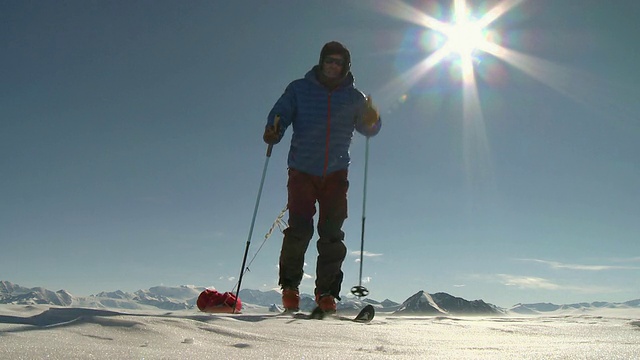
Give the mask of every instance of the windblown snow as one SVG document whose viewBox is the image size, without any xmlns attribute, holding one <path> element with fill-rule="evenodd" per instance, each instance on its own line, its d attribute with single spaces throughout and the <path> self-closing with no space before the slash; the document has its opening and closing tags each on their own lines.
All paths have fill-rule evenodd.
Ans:
<svg viewBox="0 0 640 360">
<path fill-rule="evenodd" d="M 640 357 L 640 311 L 602 310 L 595 313 L 575 313 L 563 312 L 534 316 L 465 317 L 451 316 L 397 316 L 381 313 L 369 325 L 333 320 L 301 320 L 265 313 L 212 315 L 190 310 L 172 312 L 124 311 L 32 305 L 1 305 L 0 310 L 0 359 L 289 359 L 324 359 L 335 358 L 364 359 L 380 358 L 413 359 L 429 358 L 440 359 L 631 359 Z"/>
</svg>

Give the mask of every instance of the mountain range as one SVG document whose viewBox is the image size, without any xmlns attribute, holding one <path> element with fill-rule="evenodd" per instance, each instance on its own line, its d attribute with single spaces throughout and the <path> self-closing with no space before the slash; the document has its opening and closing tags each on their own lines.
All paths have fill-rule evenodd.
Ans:
<svg viewBox="0 0 640 360">
<path fill-rule="evenodd" d="M 43 304 L 67 307 L 78 307 L 139 310 L 155 310 L 159 309 L 172 311 L 192 309 L 197 309 L 196 302 L 199 294 L 207 288 L 189 285 L 172 287 L 166 286 L 157 286 L 131 293 L 121 291 L 103 292 L 84 297 L 77 297 L 64 290 L 53 291 L 40 287 L 28 288 L 6 281 L 0 281 L 0 304 L 30 305 Z M 431 294 L 421 290 L 400 304 L 387 299 L 381 302 L 369 298 L 359 299 L 348 295 L 338 303 L 338 310 L 342 312 L 354 311 L 370 303 L 380 311 L 396 315 L 497 315 L 510 314 L 533 315 L 562 310 L 583 310 L 609 308 L 640 308 L 640 299 L 621 303 L 598 302 L 557 305 L 548 303 L 518 304 L 509 309 L 504 309 L 480 300 L 471 301 L 442 292 Z M 281 294 L 275 290 L 265 291 L 242 289 L 239 294 L 245 310 L 263 309 L 270 311 L 280 311 Z M 307 294 L 301 294 L 301 311 L 311 311 L 315 305 L 313 297 Z"/>
</svg>

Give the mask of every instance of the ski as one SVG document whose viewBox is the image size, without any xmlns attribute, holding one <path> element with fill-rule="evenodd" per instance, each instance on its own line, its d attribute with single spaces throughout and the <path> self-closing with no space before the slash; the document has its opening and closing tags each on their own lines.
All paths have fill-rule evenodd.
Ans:
<svg viewBox="0 0 640 360">
<path fill-rule="evenodd" d="M 375 308 L 369 304 L 364 307 L 355 317 L 350 317 L 331 314 L 326 313 L 317 306 L 310 314 L 298 313 L 292 314 L 295 319 L 313 320 L 334 319 L 345 321 L 349 321 L 361 323 L 369 323 L 374 318 L 375 314 Z"/>
<path fill-rule="evenodd" d="M 375 309 L 372 305 L 368 304 L 370 305 L 365 306 L 352 321 L 357 322 L 364 323 L 368 323 L 372 321 L 375 316 Z"/>
</svg>

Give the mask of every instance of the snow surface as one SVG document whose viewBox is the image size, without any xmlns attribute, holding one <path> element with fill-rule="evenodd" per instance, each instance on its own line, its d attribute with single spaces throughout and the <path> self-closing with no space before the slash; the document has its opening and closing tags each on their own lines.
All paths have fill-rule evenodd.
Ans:
<svg viewBox="0 0 640 360">
<path fill-rule="evenodd" d="M 205 314 L 194 310 L 162 311 L 53 307 L 46 305 L 0 305 L 0 359 L 303 359 L 374 358 L 421 359 L 640 359 L 640 309 L 563 310 L 536 316 L 462 317 L 456 316 L 394 316 L 389 313 L 378 313 L 370 325 L 330 319 L 322 321 L 293 319 L 291 317 L 262 312 L 249 312 L 241 314 Z"/>
</svg>

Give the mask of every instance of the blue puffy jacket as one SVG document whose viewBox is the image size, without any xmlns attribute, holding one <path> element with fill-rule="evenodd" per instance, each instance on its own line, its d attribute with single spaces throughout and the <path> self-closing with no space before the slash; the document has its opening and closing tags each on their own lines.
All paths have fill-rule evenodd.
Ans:
<svg viewBox="0 0 640 360">
<path fill-rule="evenodd" d="M 366 108 L 366 96 L 354 87 L 354 77 L 349 73 L 338 87 L 333 90 L 329 90 L 318 81 L 316 77 L 317 65 L 308 72 L 303 79 L 295 80 L 288 85 L 284 93 L 275 104 L 268 117 L 267 127 L 272 126 L 276 115 L 280 115 L 279 126 L 281 140 L 288 126 L 293 125 L 293 133 L 288 158 L 288 167 L 312 175 L 323 176 L 338 170 L 347 169 L 350 163 L 349 148 L 355 130 L 366 136 L 374 136 L 379 132 L 381 125 L 380 118 L 374 126 L 368 126 L 363 123 L 363 114 Z"/>
</svg>

